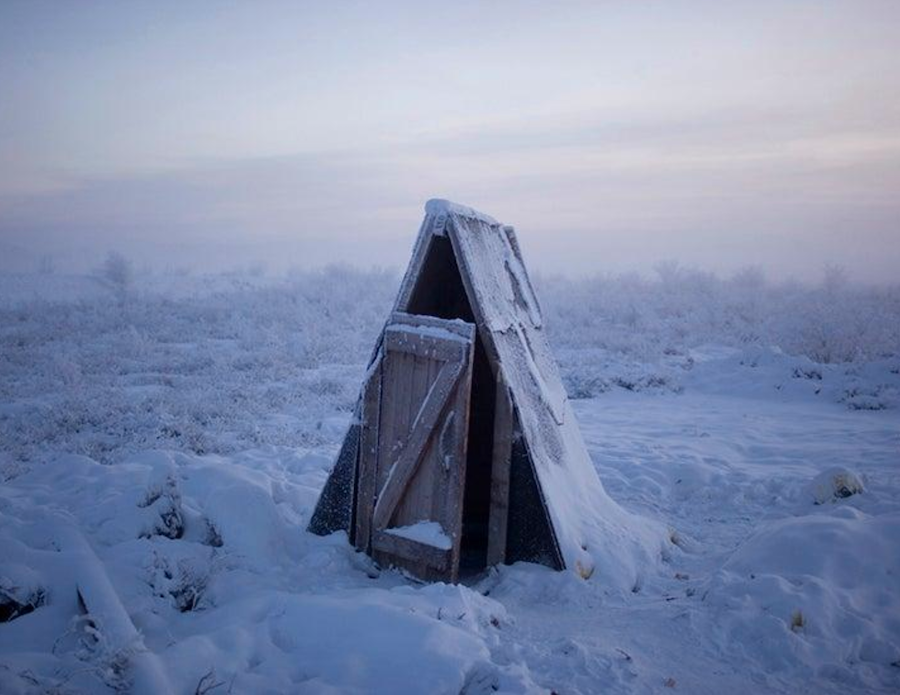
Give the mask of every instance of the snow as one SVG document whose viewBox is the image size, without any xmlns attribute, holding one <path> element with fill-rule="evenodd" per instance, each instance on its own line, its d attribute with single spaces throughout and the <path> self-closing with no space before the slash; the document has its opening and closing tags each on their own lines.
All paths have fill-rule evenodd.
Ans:
<svg viewBox="0 0 900 695">
<path fill-rule="evenodd" d="M 433 521 L 422 521 L 411 525 L 386 529 L 387 533 L 412 540 L 441 549 L 449 550 L 452 546 L 452 542 L 450 537 L 443 528 L 440 523 Z"/>
<path fill-rule="evenodd" d="M 657 566 L 667 551 L 668 540 L 663 525 L 627 512 L 608 496 L 590 460 L 543 327 L 543 323 L 516 248 L 503 228 L 491 227 L 476 219 L 455 216 L 449 230 L 458 263 L 468 275 L 481 324 L 489 329 L 489 340 L 503 368 L 504 380 L 512 395 L 564 566 L 586 579 L 597 573 L 599 580 L 620 591 L 629 591 L 650 567 Z"/>
<path fill-rule="evenodd" d="M 365 364 L 396 290 L 396 277 L 338 269 L 292 278 L 140 278 L 124 298 L 62 280 L 18 277 L 0 303 L 0 598 L 33 608 L 0 625 L 0 693 L 114 693 L 135 683 L 140 645 L 128 642 L 128 629 L 94 628 L 77 603 L 85 556 L 92 572 L 101 573 L 174 692 L 195 693 L 202 682 L 217 692 L 371 692 L 502 693 L 635 693 L 668 692 L 711 693 L 892 693 L 900 689 L 900 413 L 896 301 L 887 290 L 873 296 L 849 289 L 831 301 L 836 333 L 807 341 L 804 325 L 819 304 L 818 289 L 738 288 L 725 281 L 703 285 L 702 302 L 693 293 L 695 278 L 671 279 L 669 288 L 629 280 L 549 281 L 539 287 L 547 329 L 589 457 L 609 497 L 624 512 L 662 527 L 671 541 L 657 563 L 640 563 L 624 592 L 599 562 L 589 578 L 527 564 L 498 568 L 456 586 L 419 584 L 351 549 L 343 533 L 321 538 L 304 531 L 350 419 Z M 862 313 L 885 317 L 868 329 L 843 331 Z M 815 361 L 815 352 L 852 355 L 852 361 Z M 70 541 L 84 538 L 90 555 Z M 598 535 L 589 546 L 614 542 Z"/>
<path fill-rule="evenodd" d="M 443 340 L 466 344 L 471 342 L 471 337 L 437 326 L 419 325 L 407 325 L 390 325 L 384 330 L 397 334 L 402 338 L 408 336 L 420 336 L 436 338 Z M 471 324 L 460 321 L 459 324 L 464 327 L 471 328 Z"/>
<path fill-rule="evenodd" d="M 841 467 L 835 467 L 819 474 L 812 482 L 810 488 L 811 496 L 816 504 L 823 504 L 841 499 L 864 491 L 864 486 L 860 476 L 853 472 Z"/>
<path fill-rule="evenodd" d="M 425 210 L 428 215 L 433 215 L 438 216 L 442 214 L 455 215 L 483 222 L 489 225 L 495 226 L 499 224 L 495 219 L 486 214 L 473 209 L 464 205 L 458 204 L 445 199 L 431 199 L 426 202 Z"/>
</svg>

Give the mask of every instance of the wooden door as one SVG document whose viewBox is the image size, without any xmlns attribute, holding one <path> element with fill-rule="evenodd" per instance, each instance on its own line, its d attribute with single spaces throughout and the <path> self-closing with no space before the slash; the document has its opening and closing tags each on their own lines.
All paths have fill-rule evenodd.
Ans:
<svg viewBox="0 0 900 695">
<path fill-rule="evenodd" d="M 466 451 L 475 326 L 462 321 L 395 313 L 384 334 L 383 359 L 369 380 L 364 394 L 357 518 L 357 545 L 370 551 L 380 564 L 398 566 L 425 580 L 456 581 L 458 574 L 466 461 Z"/>
</svg>

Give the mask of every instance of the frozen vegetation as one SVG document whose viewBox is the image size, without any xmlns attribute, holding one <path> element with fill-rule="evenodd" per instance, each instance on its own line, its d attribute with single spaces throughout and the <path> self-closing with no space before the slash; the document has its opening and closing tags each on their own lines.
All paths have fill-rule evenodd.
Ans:
<svg viewBox="0 0 900 695">
<path fill-rule="evenodd" d="M 536 278 L 560 367 L 593 460 L 608 492 L 622 507 L 667 525 L 674 548 L 625 592 L 538 566 L 503 567 L 463 586 L 419 585 L 351 551 L 344 536 L 314 537 L 304 530 L 346 427 L 368 355 L 400 281 L 396 273 L 335 268 L 273 278 L 260 271 L 205 276 L 137 272 L 127 260 L 112 255 L 91 278 L 47 273 L 0 278 L 0 693 L 117 692 L 149 681 L 177 693 L 350 692 L 412 693 L 581 692 L 798 693 L 897 692 L 900 675 L 900 288 L 857 288 L 832 268 L 817 287 L 769 283 L 754 269 L 725 280 L 673 265 L 661 265 L 654 277 Z M 115 628 L 126 614 L 139 632 Z M 94 592 L 80 608 L 76 588 Z"/>
</svg>

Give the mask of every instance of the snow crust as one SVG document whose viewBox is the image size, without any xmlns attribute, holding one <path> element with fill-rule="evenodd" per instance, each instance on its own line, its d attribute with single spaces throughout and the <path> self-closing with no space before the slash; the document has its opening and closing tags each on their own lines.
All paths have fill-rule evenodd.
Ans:
<svg viewBox="0 0 900 695">
<path fill-rule="evenodd" d="M 483 222 L 489 225 L 498 225 L 499 223 L 492 217 L 467 206 L 458 204 L 445 199 L 431 199 L 426 202 L 425 209 L 426 214 L 433 215 L 450 214 Z"/>
<path fill-rule="evenodd" d="M 841 499 L 864 491 L 864 486 L 860 476 L 853 472 L 841 467 L 835 467 L 819 474 L 811 483 L 810 488 L 811 498 L 818 504 L 823 504 Z"/>
<path fill-rule="evenodd" d="M 464 344 L 471 342 L 470 338 L 449 330 L 436 326 L 417 325 L 415 326 L 403 324 L 401 325 L 389 325 L 386 329 L 386 331 L 410 335 L 432 337 Z M 465 325 L 464 321 L 459 323 Z"/>
<path fill-rule="evenodd" d="M 900 552 L 896 549 L 900 532 L 900 513 L 872 515 L 851 506 L 844 506 L 825 513 L 768 521 L 742 545 L 708 584 L 707 600 L 719 618 L 714 629 L 723 642 L 757 646 L 755 659 L 776 673 L 799 668 L 810 677 L 855 682 L 863 672 L 873 687 L 887 687 L 894 679 L 879 669 L 897 662 L 900 607 L 895 586 L 891 585 L 900 572 Z"/>
<path fill-rule="evenodd" d="M 452 548 L 452 541 L 450 537 L 439 523 L 435 521 L 423 521 L 415 524 L 399 527 L 385 529 L 387 533 L 412 540 L 438 548 L 448 550 Z"/>
</svg>

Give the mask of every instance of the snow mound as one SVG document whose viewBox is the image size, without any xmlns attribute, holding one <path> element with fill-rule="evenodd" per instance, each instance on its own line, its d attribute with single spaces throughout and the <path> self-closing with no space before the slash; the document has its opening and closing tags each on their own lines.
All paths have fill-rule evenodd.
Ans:
<svg viewBox="0 0 900 695">
<path fill-rule="evenodd" d="M 810 493 L 815 504 L 819 505 L 846 498 L 864 491 L 864 485 L 859 475 L 845 468 L 835 467 L 822 472 L 814 478 L 810 485 Z"/>
<path fill-rule="evenodd" d="M 137 684 L 141 659 L 157 660 L 175 692 L 200 692 L 219 682 L 238 692 L 367 693 L 374 688 L 397 694 L 422 692 L 423 677 L 433 693 L 515 693 L 536 690 L 527 668 L 500 648 L 502 630 L 513 623 L 502 604 L 463 586 L 407 584 L 399 572 L 379 572 L 368 557 L 355 552 L 341 533 L 324 539 L 302 532 L 331 457 L 252 451 L 230 459 L 155 451 L 138 453 L 110 467 L 83 456 L 64 455 L 19 475 L 0 490 L 0 692 L 116 692 Z M 127 607 L 127 615 L 120 609 L 94 615 L 98 607 Z"/>
<path fill-rule="evenodd" d="M 446 550 L 451 549 L 451 539 L 439 522 L 431 521 L 426 522 L 422 521 L 411 525 L 386 529 L 387 533 Z"/>
<path fill-rule="evenodd" d="M 428 214 L 438 215 L 445 214 L 452 214 L 484 222 L 490 225 L 495 225 L 499 224 L 494 218 L 473 208 L 444 199 L 431 199 L 426 202 L 425 209 Z"/>
<path fill-rule="evenodd" d="M 872 516 L 849 506 L 839 506 L 822 513 L 768 522 L 742 544 L 711 581 L 705 599 L 714 607 L 714 629 L 719 633 L 720 643 L 757 662 L 764 671 L 783 672 L 799 668 L 810 677 L 823 677 L 859 687 L 884 688 L 897 683 L 896 665 L 900 659 L 900 597 L 895 590 L 900 576 L 900 513 Z"/>
</svg>

